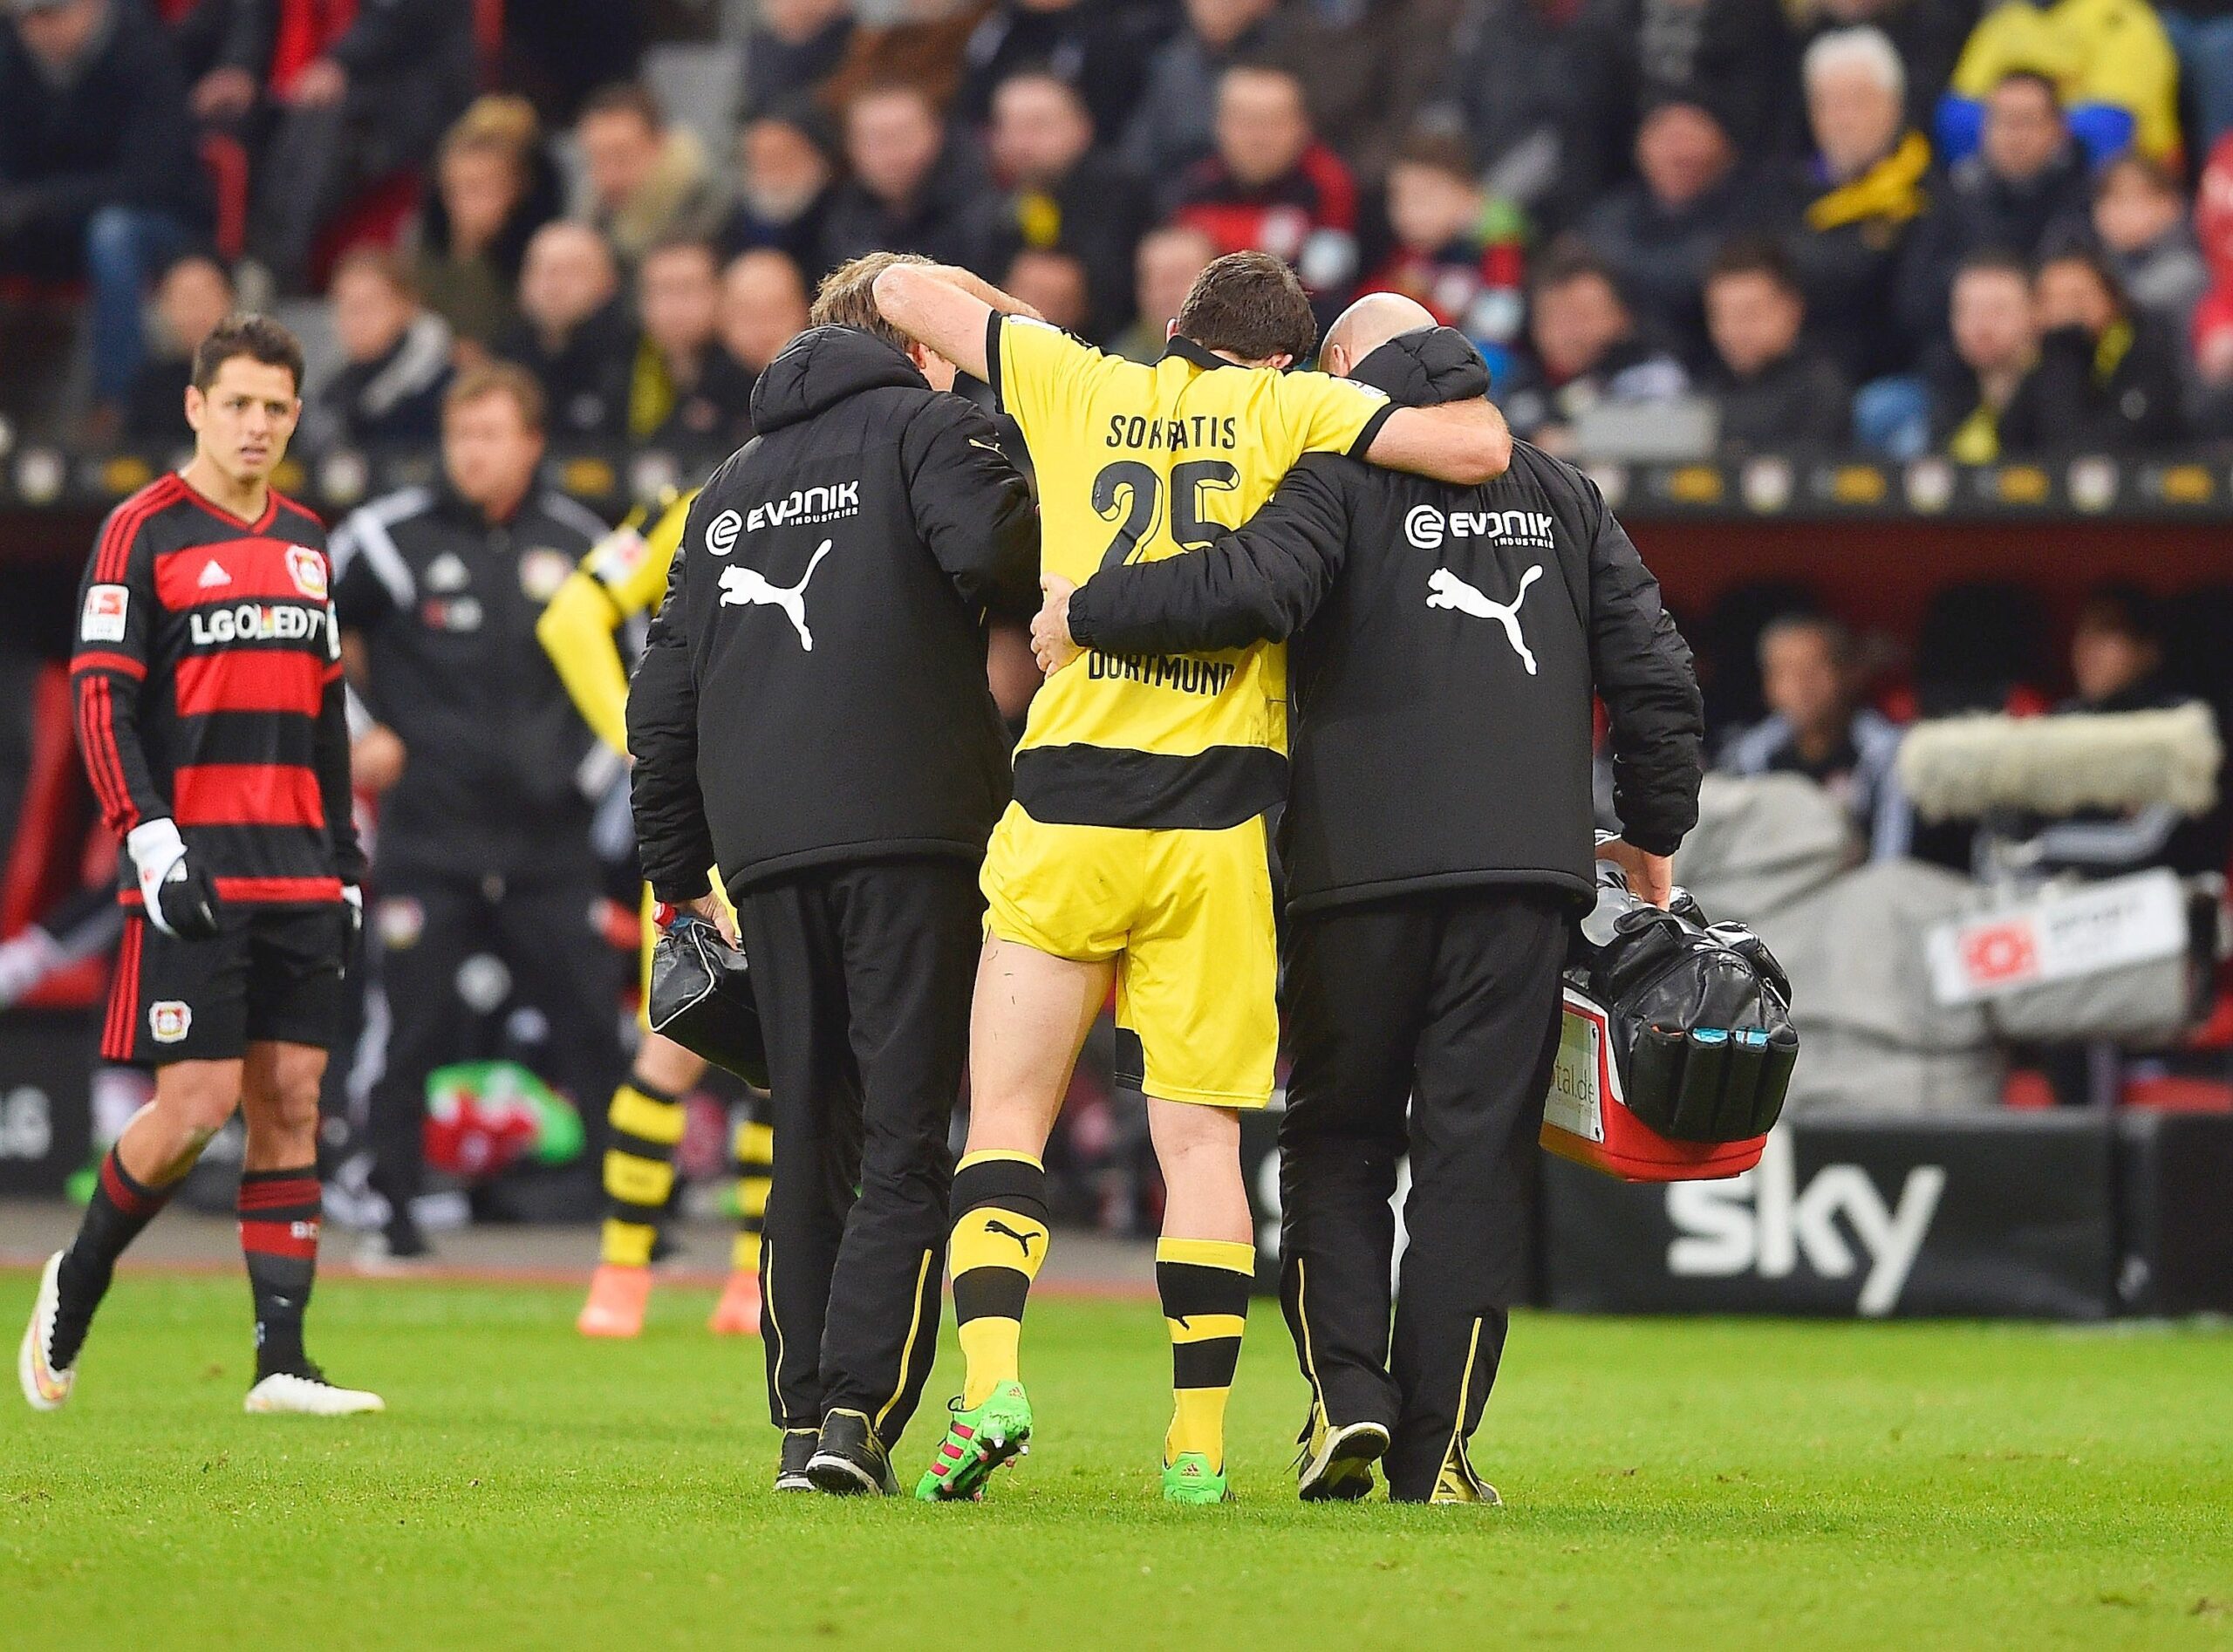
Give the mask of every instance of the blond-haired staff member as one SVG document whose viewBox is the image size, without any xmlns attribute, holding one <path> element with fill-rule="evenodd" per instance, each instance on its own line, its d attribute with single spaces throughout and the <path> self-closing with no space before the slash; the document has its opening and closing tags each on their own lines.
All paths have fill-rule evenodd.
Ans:
<svg viewBox="0 0 2233 1652">
<path fill-rule="evenodd" d="M 717 471 L 692 508 L 661 610 L 626 702 L 636 818 L 644 868 L 661 898 L 716 917 L 710 864 L 734 902 L 760 1000 L 771 1081 L 775 1164 L 762 1247 L 763 1323 L 774 1418 L 784 1431 L 780 1488 L 891 1490 L 887 1448 L 910 1418 L 935 1352 L 952 1162 L 946 1133 L 960 1082 L 981 913 L 977 868 L 1011 783 L 1007 741 L 986 681 L 985 613 L 1029 609 L 1039 549 L 1035 512 L 987 415 L 951 393 L 953 363 L 910 343 L 876 313 L 871 283 L 895 257 L 874 254 L 825 280 L 807 329 L 768 365 L 752 398 L 756 439 Z"/>
</svg>

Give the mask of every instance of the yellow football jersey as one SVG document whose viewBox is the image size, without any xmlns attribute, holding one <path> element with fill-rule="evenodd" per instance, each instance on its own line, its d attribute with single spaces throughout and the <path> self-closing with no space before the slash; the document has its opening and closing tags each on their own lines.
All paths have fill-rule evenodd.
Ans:
<svg viewBox="0 0 2233 1652">
<path fill-rule="evenodd" d="M 1103 353 L 1046 324 L 1007 317 L 996 329 L 994 391 L 1021 427 L 1037 474 L 1044 569 L 1082 584 L 1101 569 L 1204 549 L 1258 510 L 1298 459 L 1311 452 L 1363 454 L 1392 406 L 1378 391 L 1321 374 L 1241 368 L 1181 338 L 1152 365 Z M 1087 655 L 1049 679 L 1034 701 L 1015 763 L 1016 799 L 1034 819 L 1048 823 L 1162 829 L 1226 829 L 1261 813 L 1284 796 L 1287 732 L 1285 649 L 1261 645 L 1211 654 L 1162 657 Z"/>
<path fill-rule="evenodd" d="M 617 751 L 626 752 L 626 670 L 614 634 L 616 627 L 639 614 L 655 614 L 664 598 L 671 568 L 696 489 L 668 503 L 647 534 L 641 529 L 645 512 L 638 511 L 593 547 L 545 609 L 537 625 L 537 636 L 578 710 L 597 735 Z"/>
</svg>

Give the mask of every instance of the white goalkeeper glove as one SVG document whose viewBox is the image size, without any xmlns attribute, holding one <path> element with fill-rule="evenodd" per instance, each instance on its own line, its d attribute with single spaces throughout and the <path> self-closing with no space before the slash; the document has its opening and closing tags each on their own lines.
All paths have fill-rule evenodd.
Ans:
<svg viewBox="0 0 2233 1652">
<path fill-rule="evenodd" d="M 161 934 L 175 939 L 193 940 L 211 939 L 218 933 L 218 899 L 213 883 L 201 872 L 188 865 L 188 850 L 174 821 L 167 817 L 146 821 L 126 835 L 126 850 L 133 864 L 147 918 Z"/>
</svg>

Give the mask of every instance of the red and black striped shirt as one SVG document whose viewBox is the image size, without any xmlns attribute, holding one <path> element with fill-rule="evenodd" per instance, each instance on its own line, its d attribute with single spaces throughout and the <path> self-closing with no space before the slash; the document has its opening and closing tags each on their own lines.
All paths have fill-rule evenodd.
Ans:
<svg viewBox="0 0 2233 1652">
<path fill-rule="evenodd" d="M 121 836 L 145 820 L 169 816 L 225 902 L 277 904 L 338 900 L 342 883 L 360 881 L 365 867 L 351 816 L 345 710 L 323 527 L 311 513 L 274 492 L 260 522 L 236 518 L 170 474 L 123 502 L 104 523 L 81 588 L 72 674 L 79 741 L 108 825 Z M 124 904 L 137 906 L 141 898 L 127 865 L 121 882 Z"/>
</svg>

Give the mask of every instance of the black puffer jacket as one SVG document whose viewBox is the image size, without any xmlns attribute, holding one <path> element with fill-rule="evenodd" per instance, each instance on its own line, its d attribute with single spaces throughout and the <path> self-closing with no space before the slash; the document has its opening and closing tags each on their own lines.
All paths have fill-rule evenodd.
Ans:
<svg viewBox="0 0 2233 1652">
<path fill-rule="evenodd" d="M 1026 612 L 1036 599 L 1037 516 L 1022 479 L 999 450 L 991 420 L 960 397 L 937 393 L 898 350 L 863 331 L 827 325 L 801 333 L 761 373 L 751 400 L 757 436 L 721 467 L 693 503 L 627 705 L 634 805 L 643 867 L 661 898 L 681 901 L 704 894 L 711 864 L 733 893 L 804 867 L 917 856 L 978 859 L 1010 791 L 1009 744 L 986 682 L 985 614 Z"/>
<path fill-rule="evenodd" d="M 1519 442 L 1508 473 L 1480 488 L 1456 488 L 1332 456 L 1311 456 L 1291 471 L 1265 509 L 1206 552 L 1100 573 L 1072 596 L 1069 628 L 1078 643 L 1120 652 L 1211 649 L 1288 638 L 1296 734 L 1284 840 L 1291 905 L 1298 911 L 1424 889 L 1499 883 L 1547 884 L 1587 897 L 1593 887 L 1592 693 L 1603 696 L 1612 727 L 1616 810 L 1631 843 L 1670 853 L 1696 820 L 1704 720 L 1690 652 L 1661 604 L 1658 587 L 1593 482 L 1574 468 Z M 1487 372 L 1463 335 L 1438 328 L 1400 336 L 1370 354 L 1354 375 L 1407 406 L 1483 395 Z"/>
</svg>

